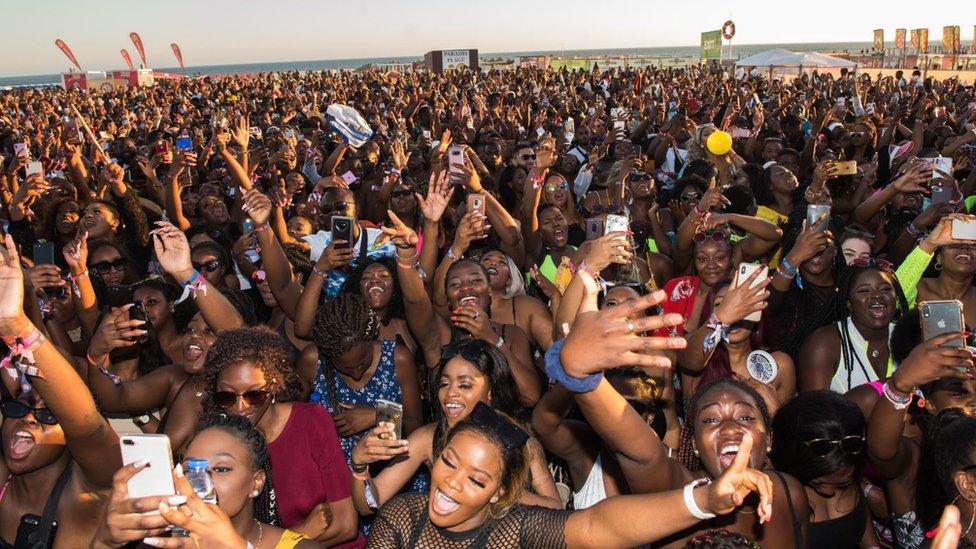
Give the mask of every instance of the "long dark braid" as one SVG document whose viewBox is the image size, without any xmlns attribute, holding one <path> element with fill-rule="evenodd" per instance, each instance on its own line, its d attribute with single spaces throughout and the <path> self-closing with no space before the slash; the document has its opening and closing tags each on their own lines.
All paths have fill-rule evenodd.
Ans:
<svg viewBox="0 0 976 549">
<path fill-rule="evenodd" d="M 380 319 L 358 293 L 340 292 L 336 297 L 325 302 L 317 311 L 313 327 L 312 338 L 323 366 L 330 400 L 333 407 L 337 406 L 335 379 L 336 374 L 332 363 L 335 358 L 347 351 L 356 343 L 374 341 L 379 337 Z"/>
<path fill-rule="evenodd" d="M 253 468 L 264 470 L 266 479 L 261 492 L 253 502 L 255 519 L 262 523 L 281 527 L 278 511 L 276 493 L 273 486 L 271 468 L 266 440 L 263 434 L 246 417 L 222 413 L 207 417 L 198 427 L 197 436 L 207 429 L 218 429 L 235 437 L 249 451 Z"/>
</svg>

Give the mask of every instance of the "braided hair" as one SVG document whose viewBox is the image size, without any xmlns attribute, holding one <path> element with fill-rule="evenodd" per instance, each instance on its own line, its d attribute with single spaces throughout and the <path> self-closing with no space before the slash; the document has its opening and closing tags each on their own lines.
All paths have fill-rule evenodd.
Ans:
<svg viewBox="0 0 976 549">
<path fill-rule="evenodd" d="M 925 530 L 935 527 L 945 506 L 954 502 L 959 495 L 954 479 L 955 474 L 972 465 L 971 456 L 976 447 L 976 419 L 968 416 L 959 408 L 949 408 L 939 412 L 924 431 L 925 439 L 921 450 L 915 502 L 919 521 Z"/>
<path fill-rule="evenodd" d="M 251 459 L 251 466 L 254 471 L 262 470 L 265 474 L 265 481 L 261 492 L 253 502 L 254 518 L 262 523 L 281 527 L 278 513 L 276 493 L 273 486 L 271 468 L 266 440 L 260 430 L 243 416 L 232 415 L 225 413 L 218 413 L 203 420 L 199 425 L 195 437 L 208 429 L 218 429 L 236 438 L 247 450 Z"/>
<path fill-rule="evenodd" d="M 358 343 L 371 342 L 376 341 L 379 335 L 380 319 L 359 294 L 346 291 L 327 301 L 317 310 L 312 330 L 312 339 L 318 351 L 321 362 L 325 369 L 324 374 L 331 404 L 335 407 L 338 402 L 336 395 L 334 360 Z"/>
<path fill-rule="evenodd" d="M 265 326 L 256 326 L 223 331 L 219 334 L 207 354 L 204 367 L 205 382 L 207 389 L 202 401 L 203 417 L 219 414 L 223 411 L 214 400 L 219 374 L 227 365 L 248 361 L 254 364 L 263 372 L 266 382 L 274 385 L 274 399 L 285 402 L 299 400 L 302 390 L 301 381 L 290 363 L 284 341 L 278 333 Z"/>
</svg>

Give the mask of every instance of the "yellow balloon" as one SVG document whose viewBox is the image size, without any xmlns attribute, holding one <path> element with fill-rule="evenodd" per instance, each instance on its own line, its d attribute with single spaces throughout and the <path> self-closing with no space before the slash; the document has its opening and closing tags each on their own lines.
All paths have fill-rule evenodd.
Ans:
<svg viewBox="0 0 976 549">
<path fill-rule="evenodd" d="M 708 150 L 714 154 L 720 156 L 725 154 L 732 149 L 732 138 L 730 134 L 724 131 L 716 130 L 708 136 L 706 143 Z"/>
</svg>

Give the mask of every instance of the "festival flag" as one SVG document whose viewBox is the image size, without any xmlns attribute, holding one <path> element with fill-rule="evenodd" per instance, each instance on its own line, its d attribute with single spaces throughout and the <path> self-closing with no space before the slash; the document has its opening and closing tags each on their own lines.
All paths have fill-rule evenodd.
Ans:
<svg viewBox="0 0 976 549">
<path fill-rule="evenodd" d="M 884 50 L 884 29 L 875 29 L 874 32 L 874 46 L 873 46 L 875 50 Z"/>
<path fill-rule="evenodd" d="M 919 53 L 928 53 L 928 41 L 929 41 L 927 28 L 923 28 L 918 30 L 919 34 L 919 40 L 918 38 L 919 46 Z"/>
<path fill-rule="evenodd" d="M 912 49 L 918 50 L 920 46 L 919 47 L 919 43 L 920 29 L 912 29 L 910 39 L 910 45 Z"/>
<path fill-rule="evenodd" d="M 952 50 L 955 52 L 959 52 L 961 49 L 961 26 L 954 26 L 954 32 Z"/>
<path fill-rule="evenodd" d="M 129 70 L 133 70 L 134 68 L 130 55 L 124 47 L 120 52 L 120 53 Z"/>
<path fill-rule="evenodd" d="M 897 49 L 905 50 L 906 29 L 900 28 L 895 30 L 895 45 Z"/>
<path fill-rule="evenodd" d="M 129 35 L 133 43 L 134 44 L 142 62 L 142 67 L 146 68 L 148 66 L 142 40 L 136 32 L 131 32 Z"/>
<path fill-rule="evenodd" d="M 55 44 L 68 58 L 80 71 L 81 67 L 75 56 L 71 50 L 68 46 L 61 38 L 55 40 Z"/>
<path fill-rule="evenodd" d="M 942 45 L 943 49 L 947 52 L 953 51 L 954 37 L 953 38 L 954 31 L 954 26 L 944 26 L 943 30 Z"/>
<path fill-rule="evenodd" d="M 181 69 L 184 69 L 184 63 L 182 54 L 179 45 L 175 43 L 172 43 L 171 46 L 173 52 L 178 62 Z"/>
</svg>

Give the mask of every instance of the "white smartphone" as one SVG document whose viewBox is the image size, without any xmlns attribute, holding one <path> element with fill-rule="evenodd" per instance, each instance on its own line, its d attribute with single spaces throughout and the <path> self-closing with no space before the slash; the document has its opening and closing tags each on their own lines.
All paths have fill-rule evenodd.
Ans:
<svg viewBox="0 0 976 549">
<path fill-rule="evenodd" d="M 625 216 L 610 214 L 608 214 L 604 226 L 604 235 L 614 232 L 625 232 L 629 230 L 629 219 Z"/>
<path fill-rule="evenodd" d="M 128 465 L 144 459 L 149 459 L 148 466 L 136 473 L 128 482 L 128 497 L 133 498 L 175 495 L 175 489 L 172 476 L 173 465 L 170 441 L 167 435 L 159 434 L 135 434 L 120 436 L 120 443 L 123 464 Z"/>
<path fill-rule="evenodd" d="M 32 161 L 28 162 L 25 168 L 26 175 L 29 176 L 34 174 L 38 174 L 42 173 L 43 169 L 42 163 L 39 161 Z"/>
<path fill-rule="evenodd" d="M 952 219 L 951 236 L 953 239 L 968 240 L 976 240 L 976 219 Z"/>
<path fill-rule="evenodd" d="M 463 174 L 464 156 L 464 150 L 458 146 L 451 146 L 448 151 L 449 167 L 449 173 L 458 175 Z"/>
<path fill-rule="evenodd" d="M 943 179 L 947 177 L 952 177 L 953 171 L 953 159 L 949 157 L 940 157 L 932 158 L 931 162 L 933 169 L 933 173 L 932 175 L 933 179 Z"/>
<path fill-rule="evenodd" d="M 762 264 L 756 263 L 741 263 L 737 271 L 733 287 L 737 287 L 747 279 L 755 272 L 761 269 Z M 763 282 L 768 276 L 768 270 L 759 274 L 750 285 L 750 288 L 755 287 Z M 761 321 L 762 311 L 757 311 L 742 319 L 753 322 Z"/>
</svg>

